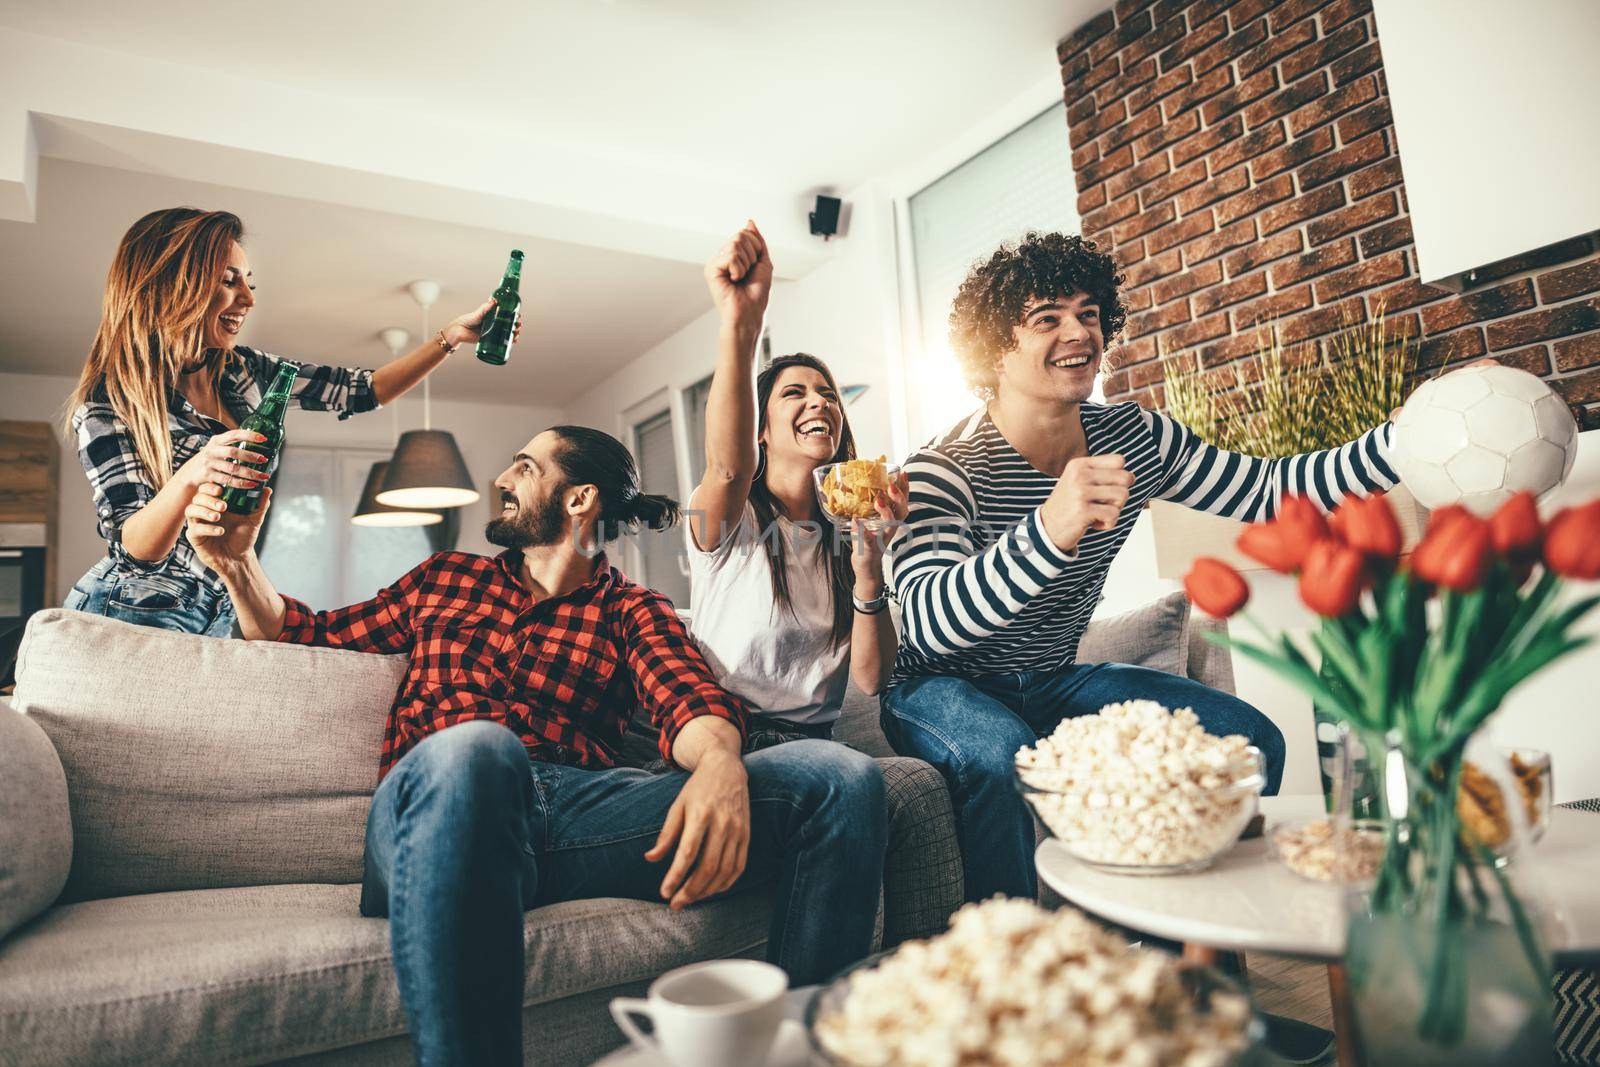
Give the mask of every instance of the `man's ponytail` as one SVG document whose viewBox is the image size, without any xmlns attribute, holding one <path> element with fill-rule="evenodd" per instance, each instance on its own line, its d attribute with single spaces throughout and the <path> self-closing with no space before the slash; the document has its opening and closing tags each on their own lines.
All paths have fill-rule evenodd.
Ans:
<svg viewBox="0 0 1600 1067">
<path fill-rule="evenodd" d="M 664 495 L 638 493 L 628 503 L 629 514 L 622 517 L 621 521 L 626 524 L 639 524 L 653 530 L 663 530 L 672 526 L 679 520 L 680 510 L 676 501 Z"/>
<path fill-rule="evenodd" d="M 562 440 L 553 457 L 569 485 L 596 485 L 601 506 L 597 532 L 601 542 L 614 540 L 627 530 L 642 524 L 653 530 L 665 529 L 677 523 L 680 513 L 679 504 L 669 496 L 640 493 L 640 477 L 633 456 L 621 442 L 605 432 L 589 427 L 562 425 L 550 428 Z"/>
</svg>

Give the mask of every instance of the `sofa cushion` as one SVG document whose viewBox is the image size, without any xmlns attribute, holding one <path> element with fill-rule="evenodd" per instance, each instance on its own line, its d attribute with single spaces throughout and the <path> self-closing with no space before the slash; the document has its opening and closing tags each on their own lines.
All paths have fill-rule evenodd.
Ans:
<svg viewBox="0 0 1600 1067">
<path fill-rule="evenodd" d="M 1144 667 L 1186 677 L 1189 658 L 1189 601 L 1184 593 L 1176 592 L 1119 615 L 1091 621 L 1080 642 L 1077 657 L 1079 663 L 1118 663 Z"/>
<path fill-rule="evenodd" d="M 279 885 L 249 888 L 161 893 L 59 906 L 0 947 L 0 1062 L 33 1065 L 258 1063 L 371 1041 L 407 1031 L 392 962 L 388 922 L 357 914 L 358 886 Z M 578 901 L 534 909 L 525 915 L 527 974 L 525 1003 L 532 1005 L 652 977 L 676 966 L 712 957 L 762 954 L 770 908 L 769 895 L 749 892 L 675 913 L 657 904 L 615 899 Z"/>
<path fill-rule="evenodd" d="M 67 879 L 72 853 L 72 835 L 66 778 L 51 741 L 39 725 L 0 702 L 0 820 L 0 941 L 12 930 L 46 909 L 59 895 Z"/>
<path fill-rule="evenodd" d="M 84 613 L 55 609 L 33 615 L 18 658 L 15 706 L 44 728 L 57 751 L 69 782 L 74 852 L 64 899 L 81 900 L 138 892 L 297 882 L 351 883 L 361 879 L 365 820 L 376 778 L 384 723 L 404 670 L 403 658 L 286 645 L 213 639 L 140 627 Z"/>
</svg>

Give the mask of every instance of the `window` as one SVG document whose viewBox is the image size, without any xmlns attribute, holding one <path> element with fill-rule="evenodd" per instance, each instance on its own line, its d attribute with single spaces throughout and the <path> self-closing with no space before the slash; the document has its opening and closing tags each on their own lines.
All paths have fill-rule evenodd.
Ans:
<svg viewBox="0 0 1600 1067">
<path fill-rule="evenodd" d="M 712 376 L 708 375 L 683 391 L 683 407 L 687 426 L 688 460 L 690 475 L 690 491 L 701 482 L 706 469 L 705 442 L 706 427 L 705 420 L 706 406 L 710 391 Z"/>
<path fill-rule="evenodd" d="M 706 430 L 705 415 L 713 375 L 708 375 L 681 391 L 687 434 L 689 484 L 685 492 L 685 499 L 701 481 L 706 470 L 705 441 Z M 771 362 L 773 355 L 771 331 L 765 327 L 758 342 L 757 371 Z M 866 389 L 862 386 L 846 386 L 842 390 L 847 404 Z"/>
<path fill-rule="evenodd" d="M 638 463 L 643 492 L 680 499 L 671 411 L 665 411 L 635 424 L 633 448 Z M 662 531 L 640 529 L 638 540 L 638 553 L 643 569 L 641 581 L 670 598 L 676 607 L 686 608 L 689 604 L 689 586 L 680 525 Z"/>
<path fill-rule="evenodd" d="M 910 249 L 915 275 L 915 318 L 921 329 L 921 352 L 911 352 L 912 412 L 918 441 L 940 432 L 975 408 L 978 402 L 966 386 L 948 344 L 948 317 L 953 296 L 972 265 L 992 253 L 1001 242 L 1015 240 L 1028 230 L 1076 232 L 1080 228 L 1064 105 L 1060 102 L 909 197 Z"/>
<path fill-rule="evenodd" d="M 390 453 L 378 450 L 317 448 L 286 446 L 276 478 L 267 533 L 261 555 L 263 568 L 278 589 L 307 603 L 313 610 L 324 610 L 368 600 L 433 552 L 426 527 L 358 527 L 350 522 L 371 464 L 388 459 Z"/>
</svg>

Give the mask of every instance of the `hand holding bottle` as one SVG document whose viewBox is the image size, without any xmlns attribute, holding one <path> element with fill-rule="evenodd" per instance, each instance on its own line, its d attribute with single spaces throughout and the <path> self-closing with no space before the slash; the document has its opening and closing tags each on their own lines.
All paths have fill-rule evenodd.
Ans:
<svg viewBox="0 0 1600 1067">
<path fill-rule="evenodd" d="M 184 513 L 187 524 L 187 536 L 201 562 L 220 574 L 241 563 L 254 548 L 270 501 L 271 489 L 263 486 L 260 505 L 250 512 L 241 514 L 230 512 L 227 505 L 221 498 L 221 489 L 213 481 L 200 484 Z"/>
<path fill-rule="evenodd" d="M 197 491 L 202 484 L 213 483 L 222 487 L 253 489 L 267 478 L 264 466 L 268 457 L 240 446 L 247 442 L 262 443 L 267 439 L 257 432 L 240 428 L 212 436 L 203 447 L 178 468 L 176 479 Z"/>
<path fill-rule="evenodd" d="M 443 332 L 446 341 L 451 348 L 466 343 L 476 343 L 480 338 L 486 324 L 486 319 L 491 317 L 496 305 L 494 299 L 489 299 L 472 311 L 457 317 L 444 327 Z M 520 335 L 521 325 L 520 317 L 514 328 L 512 338 L 513 344 Z"/>
</svg>

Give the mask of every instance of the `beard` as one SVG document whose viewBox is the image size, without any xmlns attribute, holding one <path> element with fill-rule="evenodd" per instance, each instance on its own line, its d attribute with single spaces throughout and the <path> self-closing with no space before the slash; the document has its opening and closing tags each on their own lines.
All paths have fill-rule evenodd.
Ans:
<svg viewBox="0 0 1600 1067">
<path fill-rule="evenodd" d="M 549 498 L 540 502 L 530 511 L 520 507 L 513 517 L 501 517 L 490 521 L 485 528 L 485 538 L 490 544 L 509 549 L 520 549 L 554 544 L 566 533 L 567 525 L 558 494 L 551 494 Z"/>
</svg>

